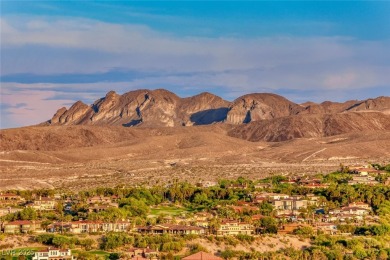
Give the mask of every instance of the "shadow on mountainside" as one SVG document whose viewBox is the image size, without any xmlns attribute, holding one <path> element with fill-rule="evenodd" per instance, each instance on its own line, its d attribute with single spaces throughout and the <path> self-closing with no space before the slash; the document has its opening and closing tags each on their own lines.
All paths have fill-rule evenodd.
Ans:
<svg viewBox="0 0 390 260">
<path fill-rule="evenodd" d="M 220 122 L 224 121 L 227 117 L 228 112 L 230 108 L 224 107 L 221 108 L 204 110 L 204 111 L 197 112 L 191 115 L 190 119 L 192 123 L 193 121 L 194 125 L 204 125 L 211 124 L 216 122 Z"/>
<path fill-rule="evenodd" d="M 137 119 L 139 120 L 132 120 L 128 123 L 124 124 L 121 125 L 125 127 L 130 127 L 135 126 L 141 123 L 142 121 L 142 119 Z"/>
</svg>

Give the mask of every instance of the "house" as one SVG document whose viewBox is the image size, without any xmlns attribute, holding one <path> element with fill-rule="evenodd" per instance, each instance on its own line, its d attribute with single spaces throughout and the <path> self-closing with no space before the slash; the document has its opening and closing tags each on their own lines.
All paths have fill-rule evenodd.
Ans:
<svg viewBox="0 0 390 260">
<path fill-rule="evenodd" d="M 1 203 L 14 202 L 18 202 L 24 200 L 21 196 L 11 193 L 0 193 L 0 201 Z"/>
<path fill-rule="evenodd" d="M 257 189 L 262 189 L 269 188 L 273 185 L 269 183 L 258 183 L 254 185 L 254 188 Z"/>
<path fill-rule="evenodd" d="M 375 180 L 375 177 L 368 175 L 357 175 L 352 177 L 352 180 L 348 181 L 348 184 L 351 185 L 359 184 L 374 185 L 380 184 L 379 182 Z"/>
<path fill-rule="evenodd" d="M 28 204 L 28 206 L 37 210 L 47 211 L 51 210 L 55 210 L 56 202 L 55 200 L 48 197 L 39 197 L 39 199 L 38 200 L 34 200 L 32 203 Z"/>
<path fill-rule="evenodd" d="M 234 220 L 226 220 L 222 221 L 219 227 L 216 232 L 216 235 L 232 235 L 243 234 L 250 235 L 254 233 L 254 228 L 251 224 Z"/>
<path fill-rule="evenodd" d="M 71 260 L 76 259 L 73 255 L 72 257 L 72 253 L 70 249 L 64 249 L 50 248 L 51 247 L 47 248 L 46 249 L 37 251 L 33 257 L 32 260 L 66 260 L 70 259 Z"/>
<path fill-rule="evenodd" d="M 321 231 L 325 234 L 333 235 L 337 233 L 338 232 L 337 225 L 333 223 L 318 223 L 316 227 L 317 230 Z"/>
<path fill-rule="evenodd" d="M 104 211 L 111 208 L 117 208 L 119 207 L 117 203 L 112 203 L 108 204 L 101 204 L 103 205 L 98 204 L 92 205 L 88 207 L 88 211 L 91 212 L 99 212 Z"/>
<path fill-rule="evenodd" d="M 36 232 L 46 232 L 42 229 L 41 224 L 41 222 L 24 220 L 17 220 L 19 221 L 14 221 L 6 223 L 3 224 L 4 233 L 15 234 L 23 233 Z"/>
<path fill-rule="evenodd" d="M 88 204 L 107 204 L 111 203 L 112 199 L 111 197 L 101 196 L 96 196 L 89 198 L 87 201 Z"/>
<path fill-rule="evenodd" d="M 356 207 L 343 207 L 342 209 L 341 207 L 341 212 L 345 214 L 349 214 L 358 215 L 360 216 L 367 215 L 369 214 L 369 210 L 364 208 Z"/>
<path fill-rule="evenodd" d="M 207 228 L 209 227 L 209 220 L 213 218 L 213 215 L 209 213 L 205 212 L 197 212 L 193 217 L 188 219 L 190 223 L 191 223 L 196 226 Z"/>
<path fill-rule="evenodd" d="M 300 214 L 299 210 L 304 209 L 306 209 L 308 205 L 308 200 L 304 199 L 290 198 L 286 198 L 284 199 L 272 200 L 271 202 L 275 210 L 277 215 L 286 214 Z"/>
<path fill-rule="evenodd" d="M 326 215 L 322 216 L 322 221 L 325 222 L 335 222 L 337 221 L 342 222 L 346 222 L 347 220 L 351 221 L 358 222 L 363 220 L 363 216 L 356 215 L 352 214 L 343 213 L 342 215 L 341 213 L 339 214 Z"/>
<path fill-rule="evenodd" d="M 319 204 L 319 198 L 320 197 L 309 194 L 305 197 L 299 196 L 290 196 L 286 198 L 275 199 L 271 200 L 271 203 L 276 211 L 277 216 L 278 215 L 285 215 L 285 214 L 289 215 L 294 214 L 292 215 L 297 215 L 301 213 L 300 210 L 302 210 L 306 209 L 310 206 L 317 205 Z"/>
<path fill-rule="evenodd" d="M 330 210 L 329 213 L 330 215 L 341 214 L 347 215 L 347 214 L 351 215 L 360 216 L 368 215 L 370 211 L 369 209 L 357 207 L 351 207 L 347 206 L 349 207 L 344 207 L 336 209 Z"/>
<path fill-rule="evenodd" d="M 93 221 L 83 220 L 82 221 L 78 221 L 72 222 L 72 227 L 71 232 L 76 233 L 82 233 L 103 232 L 125 232 L 129 230 L 131 225 L 131 223 L 127 221 L 123 220 L 119 221 L 111 222 Z"/>
<path fill-rule="evenodd" d="M 273 193 L 257 193 L 259 194 L 254 194 L 253 199 L 252 199 L 254 203 L 261 203 L 265 201 L 276 200 L 280 199 L 284 199 L 289 198 L 289 195 L 285 194 Z"/>
<path fill-rule="evenodd" d="M 356 207 L 368 210 L 371 210 L 371 206 L 369 204 L 361 202 L 351 202 L 353 203 L 349 203 L 348 206 L 349 207 Z"/>
<path fill-rule="evenodd" d="M 266 216 L 259 214 L 255 214 L 257 215 L 252 215 L 251 218 L 252 221 L 257 221 L 265 217 Z"/>
<path fill-rule="evenodd" d="M 208 253 L 201 251 L 200 252 L 190 255 L 186 257 L 182 258 L 182 260 L 223 260 L 223 258 L 218 257 Z"/>
<path fill-rule="evenodd" d="M 173 234 L 192 234 L 203 235 L 206 233 L 206 229 L 202 227 L 194 226 L 181 225 L 167 224 L 158 224 L 160 225 L 147 226 L 143 226 L 137 227 L 137 231 L 140 233 L 153 234 L 166 234 L 164 233 Z"/>
<path fill-rule="evenodd" d="M 85 220 L 78 220 L 80 221 L 66 222 L 57 222 L 52 224 L 48 226 L 47 230 L 50 232 L 68 232 L 76 234 L 86 233 L 105 232 L 126 232 L 130 229 L 131 225 L 130 221 L 124 220 L 120 220 L 112 222 L 95 221 Z"/>
<path fill-rule="evenodd" d="M 200 188 L 201 187 L 204 187 L 205 188 L 218 186 L 218 182 L 214 181 L 203 181 L 199 183 Z"/>
<path fill-rule="evenodd" d="M 303 187 L 311 189 L 327 188 L 329 187 L 329 184 L 323 183 L 308 183 L 310 184 L 306 184 L 302 185 Z"/>
<path fill-rule="evenodd" d="M 294 230 L 295 230 L 302 227 L 308 226 L 310 225 L 307 225 L 299 223 L 286 223 L 279 228 L 277 232 L 279 234 L 284 234 L 282 235 L 289 234 L 290 234 L 294 232 Z"/>
<path fill-rule="evenodd" d="M 361 176 L 374 175 L 381 174 L 381 171 L 371 167 L 350 167 L 350 173 L 355 174 L 357 174 Z"/>
<path fill-rule="evenodd" d="M 248 184 L 246 183 L 230 183 L 227 187 L 227 188 L 236 189 L 244 189 L 248 188 Z"/>
<path fill-rule="evenodd" d="M 323 216 L 323 221 L 327 222 L 331 222 L 336 221 L 344 222 L 348 220 L 358 221 L 362 221 L 370 212 L 370 210 L 366 208 L 355 207 L 351 207 L 347 206 L 349 207 L 344 207 L 330 210 L 328 215 Z"/>
</svg>

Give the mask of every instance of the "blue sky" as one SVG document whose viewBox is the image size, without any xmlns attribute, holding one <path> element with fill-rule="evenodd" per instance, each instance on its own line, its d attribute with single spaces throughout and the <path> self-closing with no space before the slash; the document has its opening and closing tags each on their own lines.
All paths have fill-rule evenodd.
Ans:
<svg viewBox="0 0 390 260">
<path fill-rule="evenodd" d="M 1 128 L 7 128 L 35 124 L 49 119 L 59 107 L 69 106 L 79 99 L 89 104 L 110 90 L 114 90 L 121 94 L 139 88 L 166 88 L 184 97 L 206 91 L 212 92 L 228 100 L 232 100 L 243 94 L 255 92 L 270 92 L 282 95 L 295 102 L 360 99 L 390 95 L 390 1 L 204 1 L 108 1 L 6 1 L 1 1 Z"/>
</svg>

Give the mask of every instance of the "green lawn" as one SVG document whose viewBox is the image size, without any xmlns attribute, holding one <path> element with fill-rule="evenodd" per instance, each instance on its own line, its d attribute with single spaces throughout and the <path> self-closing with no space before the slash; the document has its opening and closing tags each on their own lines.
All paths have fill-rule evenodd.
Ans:
<svg viewBox="0 0 390 260">
<path fill-rule="evenodd" d="M 88 251 L 89 253 L 97 255 L 108 255 L 111 253 L 101 250 L 94 250 L 92 251 Z"/>
<path fill-rule="evenodd" d="M 104 256 L 109 256 L 110 254 L 110 252 L 108 252 L 101 250 L 84 251 L 79 249 L 73 249 L 72 252 L 72 254 L 77 254 L 81 252 L 85 252 L 89 254 Z"/>
<path fill-rule="evenodd" d="M 153 208 L 151 210 L 150 215 L 157 216 L 162 214 L 167 215 L 176 216 L 193 211 L 193 210 L 186 208 L 182 207 L 168 206 L 159 206 L 161 207 Z"/>
</svg>

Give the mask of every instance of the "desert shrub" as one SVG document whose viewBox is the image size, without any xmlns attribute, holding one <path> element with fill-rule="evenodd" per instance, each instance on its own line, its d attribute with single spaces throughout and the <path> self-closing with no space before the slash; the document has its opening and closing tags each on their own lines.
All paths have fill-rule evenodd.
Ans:
<svg viewBox="0 0 390 260">
<path fill-rule="evenodd" d="M 239 241 L 244 242 L 252 243 L 255 239 L 253 236 L 244 234 L 239 234 L 237 235 L 236 236 L 236 237 Z"/>
<path fill-rule="evenodd" d="M 235 257 L 237 255 L 236 252 L 230 249 L 225 249 L 227 250 L 222 251 L 220 254 L 221 257 L 225 259 L 231 259 Z"/>
<path fill-rule="evenodd" d="M 190 251 L 190 254 L 193 254 L 201 251 L 208 252 L 208 250 L 204 247 L 201 245 L 197 243 L 193 244 L 191 244 L 188 246 Z"/>
<path fill-rule="evenodd" d="M 309 237 L 313 235 L 314 233 L 313 228 L 309 226 L 303 226 L 305 227 L 300 227 L 294 230 L 293 229 L 293 234 L 298 235 L 304 237 Z"/>
</svg>

